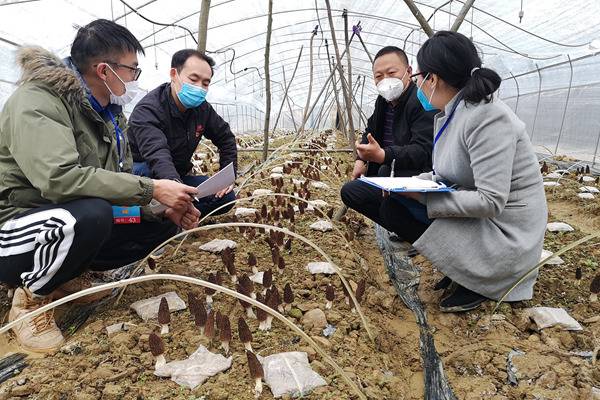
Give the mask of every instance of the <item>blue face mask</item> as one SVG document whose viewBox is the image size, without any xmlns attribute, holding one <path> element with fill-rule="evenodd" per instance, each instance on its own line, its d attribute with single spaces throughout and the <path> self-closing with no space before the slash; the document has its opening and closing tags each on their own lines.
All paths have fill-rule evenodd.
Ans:
<svg viewBox="0 0 600 400">
<path fill-rule="evenodd" d="M 422 89 L 422 86 L 426 79 L 428 78 L 429 74 L 427 74 L 421 83 L 418 87 L 417 93 L 417 97 L 425 111 L 433 111 L 437 109 L 432 105 Z M 431 98 L 432 97 L 435 91 L 434 87 Z"/>
<path fill-rule="evenodd" d="M 182 86 L 177 95 L 179 99 L 183 106 L 187 109 L 194 108 L 198 107 L 206 101 L 207 90 L 201 87 L 196 86 L 186 82 L 187 83 L 182 83 Z"/>
</svg>

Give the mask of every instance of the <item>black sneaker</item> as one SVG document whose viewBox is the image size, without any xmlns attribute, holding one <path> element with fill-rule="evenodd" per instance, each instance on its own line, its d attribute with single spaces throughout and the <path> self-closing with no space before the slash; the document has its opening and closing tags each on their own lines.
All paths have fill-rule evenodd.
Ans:
<svg viewBox="0 0 600 400">
<path fill-rule="evenodd" d="M 441 280 L 436 283 L 433 288 L 434 291 L 438 291 L 443 289 L 447 289 L 450 285 L 452 282 L 452 280 L 446 276 L 444 276 Z"/>
<path fill-rule="evenodd" d="M 440 310 L 443 312 L 463 312 L 473 310 L 489 299 L 481 295 L 459 285 L 456 285 L 456 288 L 453 293 L 443 299 L 440 303 Z"/>
</svg>

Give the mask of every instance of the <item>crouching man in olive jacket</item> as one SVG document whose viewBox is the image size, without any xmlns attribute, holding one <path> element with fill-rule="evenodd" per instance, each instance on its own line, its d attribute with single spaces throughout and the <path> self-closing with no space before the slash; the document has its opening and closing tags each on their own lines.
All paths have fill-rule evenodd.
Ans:
<svg viewBox="0 0 600 400">
<path fill-rule="evenodd" d="M 41 48 L 22 48 L 16 57 L 23 72 L 19 86 L 8 100 L 0 116 L 0 281 L 16 288 L 8 320 L 14 320 L 54 299 L 84 289 L 90 283 L 78 277 L 88 269 L 105 270 L 122 266 L 139 259 L 176 232 L 179 226 L 190 228 L 197 224 L 199 212 L 191 205 L 196 189 L 171 180 L 153 180 L 131 174 L 132 158 L 126 141 L 125 122 L 121 107 L 134 97 L 140 70 L 137 66 L 137 53 L 144 53 L 141 45 L 127 29 L 107 20 L 97 20 L 79 29 L 71 49 L 71 56 L 63 61 Z M 50 311 L 19 323 L 13 329 L 20 344 L 29 350 L 43 352 L 58 349 L 64 339 Z M 166 219 L 147 221 L 143 209 L 153 198 L 167 206 Z M 117 209 L 112 206 L 131 206 Z"/>
</svg>

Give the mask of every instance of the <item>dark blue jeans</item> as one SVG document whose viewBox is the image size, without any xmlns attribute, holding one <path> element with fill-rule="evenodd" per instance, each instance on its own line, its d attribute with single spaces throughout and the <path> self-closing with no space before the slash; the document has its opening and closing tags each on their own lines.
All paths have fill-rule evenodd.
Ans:
<svg viewBox="0 0 600 400">
<path fill-rule="evenodd" d="M 354 180 L 344 184 L 341 190 L 341 198 L 345 205 L 364 215 L 389 231 L 393 232 L 408 242 L 412 243 L 420 237 L 433 221 L 428 218 L 426 206 L 412 199 L 393 193 L 384 198 L 381 190 L 362 181 Z M 389 169 L 384 172 L 381 167 L 379 176 L 389 176 Z M 402 173 L 396 176 L 404 176 Z"/>
<path fill-rule="evenodd" d="M 213 195 L 201 198 L 197 201 L 193 202 L 194 206 L 199 210 L 202 216 L 204 216 L 223 205 L 235 200 L 235 194 L 233 191 L 220 198 L 218 198 Z M 133 174 L 140 176 L 152 177 L 152 173 L 146 162 L 133 162 Z M 181 181 L 186 185 L 196 187 L 208 179 L 208 176 L 199 176 L 187 175 L 181 177 Z M 218 215 L 223 214 L 231 210 L 234 204 L 233 203 L 220 209 L 211 215 Z"/>
</svg>

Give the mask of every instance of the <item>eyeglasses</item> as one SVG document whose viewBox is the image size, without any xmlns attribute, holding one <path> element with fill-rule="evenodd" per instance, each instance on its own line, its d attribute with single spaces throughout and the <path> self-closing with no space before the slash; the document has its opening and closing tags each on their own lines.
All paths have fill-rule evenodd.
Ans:
<svg viewBox="0 0 600 400">
<path fill-rule="evenodd" d="M 128 66 L 128 65 L 118 63 L 109 61 L 105 63 L 119 67 L 124 68 L 134 72 L 134 76 L 132 80 L 137 81 L 142 72 L 141 68 Z"/>
<path fill-rule="evenodd" d="M 410 75 L 409 79 L 411 79 L 416 85 L 418 82 L 417 77 L 422 75 L 426 75 L 426 73 L 424 72 L 420 72 Z"/>
</svg>

